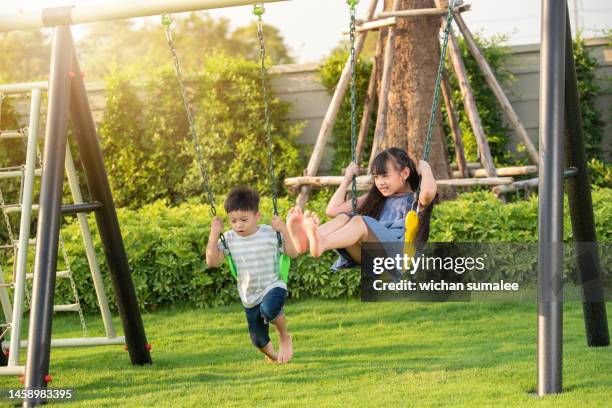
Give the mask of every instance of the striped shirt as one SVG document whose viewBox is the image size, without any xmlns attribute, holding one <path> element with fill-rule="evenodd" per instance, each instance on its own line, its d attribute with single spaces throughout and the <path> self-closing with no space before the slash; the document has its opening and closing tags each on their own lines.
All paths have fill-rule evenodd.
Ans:
<svg viewBox="0 0 612 408">
<path fill-rule="evenodd" d="M 245 307 L 250 308 L 258 305 L 269 290 L 278 287 L 287 289 L 285 282 L 280 279 L 278 268 L 278 244 L 276 234 L 270 225 L 259 225 L 256 232 L 246 237 L 241 236 L 231 229 L 224 234 L 238 273 L 237 286 L 242 303 Z M 224 250 L 220 239 L 217 244 L 220 251 Z"/>
</svg>

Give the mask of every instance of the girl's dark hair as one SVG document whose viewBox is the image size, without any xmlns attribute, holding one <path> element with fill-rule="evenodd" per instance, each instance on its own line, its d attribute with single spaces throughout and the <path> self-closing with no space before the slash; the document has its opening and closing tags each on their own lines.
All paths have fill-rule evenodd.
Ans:
<svg viewBox="0 0 612 408">
<path fill-rule="evenodd" d="M 223 206 L 228 214 L 233 211 L 246 211 L 257 212 L 259 208 L 259 194 L 253 189 L 246 187 L 236 187 L 228 195 Z"/>
<path fill-rule="evenodd" d="M 370 171 L 373 176 L 387 173 L 387 163 L 392 163 L 399 172 L 405 168 L 409 168 L 409 175 L 406 182 L 414 193 L 417 189 L 420 182 L 420 177 L 417 172 L 415 163 L 404 150 L 396 147 L 391 147 L 380 152 L 374 159 L 370 166 Z M 385 198 L 373 182 L 365 200 L 359 207 L 357 211 L 362 215 L 367 215 L 377 219 L 382 211 L 385 202 Z"/>
</svg>

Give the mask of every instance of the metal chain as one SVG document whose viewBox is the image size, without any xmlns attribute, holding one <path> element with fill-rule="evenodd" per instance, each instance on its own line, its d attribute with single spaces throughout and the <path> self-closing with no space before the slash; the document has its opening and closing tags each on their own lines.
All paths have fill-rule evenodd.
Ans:
<svg viewBox="0 0 612 408">
<path fill-rule="evenodd" d="M 83 310 L 82 310 L 76 285 L 74 281 L 73 275 L 70 264 L 68 261 L 68 257 L 61 229 L 58 233 L 59 243 L 59 248 L 62 252 L 64 264 L 68 273 L 69 282 L 70 284 L 73 296 L 78 307 L 77 310 L 82 328 L 84 337 L 87 337 L 88 334 L 87 327 L 84 317 Z M 39 166 L 42 170 L 43 163 L 40 151 L 37 146 L 36 152 Z M 56 269 L 57 271 L 57 264 Z"/>
<path fill-rule="evenodd" d="M 83 336 L 86 337 L 88 336 L 87 326 L 84 317 L 80 302 L 78 293 L 70 265 L 68 261 L 68 257 L 67 252 L 62 235 L 60 230 L 59 237 L 59 241 L 60 247 L 62 251 L 64 262 L 68 272 L 69 281 L 71 286 L 71 289 L 77 305 L 78 305 L 78 313 L 82 327 L 83 331 Z"/>
<path fill-rule="evenodd" d="M 440 58 L 435 84 L 434 94 L 430 116 L 427 134 L 424 146 L 424 151 L 423 160 L 428 161 L 433 134 L 433 130 L 440 96 L 440 89 L 443 72 L 444 70 L 445 58 L 451 26 L 453 19 L 453 13 L 455 6 L 456 0 L 451 0 L 448 5 L 448 11 L 446 19 L 446 24 L 444 28 L 444 33 L 443 44 L 441 49 Z M 414 205 L 418 208 L 418 200 L 420 192 L 420 182 L 415 193 Z"/>
<path fill-rule="evenodd" d="M 267 71 L 265 64 L 266 54 L 263 27 L 263 21 L 262 17 L 265 11 L 263 4 L 259 5 L 255 4 L 253 10 L 253 14 L 257 16 L 257 35 L 259 43 L 260 76 L 264 105 L 264 128 L 266 136 L 266 140 L 268 149 L 268 162 L 270 189 L 272 193 L 272 199 L 274 215 L 279 216 L 277 198 L 278 194 L 277 189 L 277 182 L 275 172 L 273 154 L 273 146 L 271 133 L 270 112 L 270 103 L 268 89 Z M 283 241 L 281 233 L 277 230 L 276 234 L 279 248 L 283 248 Z"/>
<path fill-rule="evenodd" d="M 181 95 L 182 101 L 186 115 L 193 143 L 195 148 L 197 161 L 200 173 L 202 183 L 202 187 L 205 193 L 210 208 L 210 212 L 213 217 L 217 215 L 214 197 L 209 185 L 209 179 L 207 170 L 204 161 L 199 136 L 197 132 L 194 119 L 189 102 L 180 63 L 173 40 L 171 27 L 173 20 L 167 13 L 162 16 L 162 24 L 165 28 L 165 32 L 168 45 L 172 55 L 174 68 Z M 230 254 L 228 245 L 223 234 L 221 234 L 220 238 L 226 254 Z"/>
<path fill-rule="evenodd" d="M 351 158 L 352 162 L 356 162 L 356 137 L 357 133 L 356 122 L 356 79 L 355 42 L 356 20 L 355 16 L 356 12 L 356 6 L 359 1 L 357 0 L 346 0 L 350 7 L 350 28 L 349 32 L 350 36 L 350 74 L 351 78 L 350 89 L 351 119 Z M 353 174 L 352 181 L 352 196 L 351 200 L 353 213 L 357 211 L 357 187 L 356 176 Z"/>
</svg>

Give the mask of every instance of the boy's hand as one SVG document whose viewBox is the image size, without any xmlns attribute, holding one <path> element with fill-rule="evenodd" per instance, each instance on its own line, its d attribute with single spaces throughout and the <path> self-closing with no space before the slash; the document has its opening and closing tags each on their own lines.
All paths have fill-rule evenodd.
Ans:
<svg viewBox="0 0 612 408">
<path fill-rule="evenodd" d="M 281 217 L 277 215 L 274 215 L 272 219 L 271 224 L 272 228 L 276 231 L 281 232 L 286 228 L 286 226 Z"/>
<path fill-rule="evenodd" d="M 213 219 L 211 226 L 211 236 L 218 237 L 219 237 L 222 232 L 223 228 L 223 222 L 220 218 L 215 216 Z"/>
</svg>

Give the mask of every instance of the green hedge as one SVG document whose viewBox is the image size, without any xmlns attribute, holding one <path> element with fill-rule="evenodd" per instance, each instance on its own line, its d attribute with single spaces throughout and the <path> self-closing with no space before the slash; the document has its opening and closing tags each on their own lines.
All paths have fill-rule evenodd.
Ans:
<svg viewBox="0 0 612 408">
<path fill-rule="evenodd" d="M 165 202 L 159 201 L 137 210 L 119 209 L 118 214 L 140 304 L 143 308 L 152 309 L 177 302 L 191 304 L 198 307 L 207 307 L 231 303 L 238 300 L 237 290 L 225 265 L 220 268 L 207 268 L 203 255 L 209 230 L 210 218 L 208 205 L 187 202 L 177 207 L 168 207 Z M 431 227 L 430 242 L 459 241 L 492 242 L 537 242 L 537 199 L 503 205 L 490 193 L 462 194 L 459 199 L 442 203 L 435 209 Z M 350 297 L 359 294 L 359 271 L 350 269 L 333 274 L 329 268 L 335 257 L 333 253 L 328 253 L 319 259 L 304 255 L 293 262 L 289 285 L 291 296 L 295 298 L 313 297 L 322 298 Z M 81 301 L 87 310 L 95 307 L 95 297 L 76 221 L 63 227 L 63 234 Z M 599 242 L 612 243 L 612 189 L 597 189 L 593 193 Z M 65 281 L 58 288 L 58 300 L 69 302 L 73 298 L 69 286 Z M 271 212 L 271 200 L 263 198 L 262 205 L 263 222 L 269 222 Z M 102 250 L 94 220 L 89 218 L 99 258 L 103 259 Z M 326 201 L 309 202 L 309 208 L 323 215 Z M 281 214 L 285 214 L 292 203 L 283 197 L 279 202 Z M 566 209 L 565 238 L 571 240 L 571 229 Z M 111 287 L 105 265 L 102 266 L 108 291 Z"/>
</svg>

